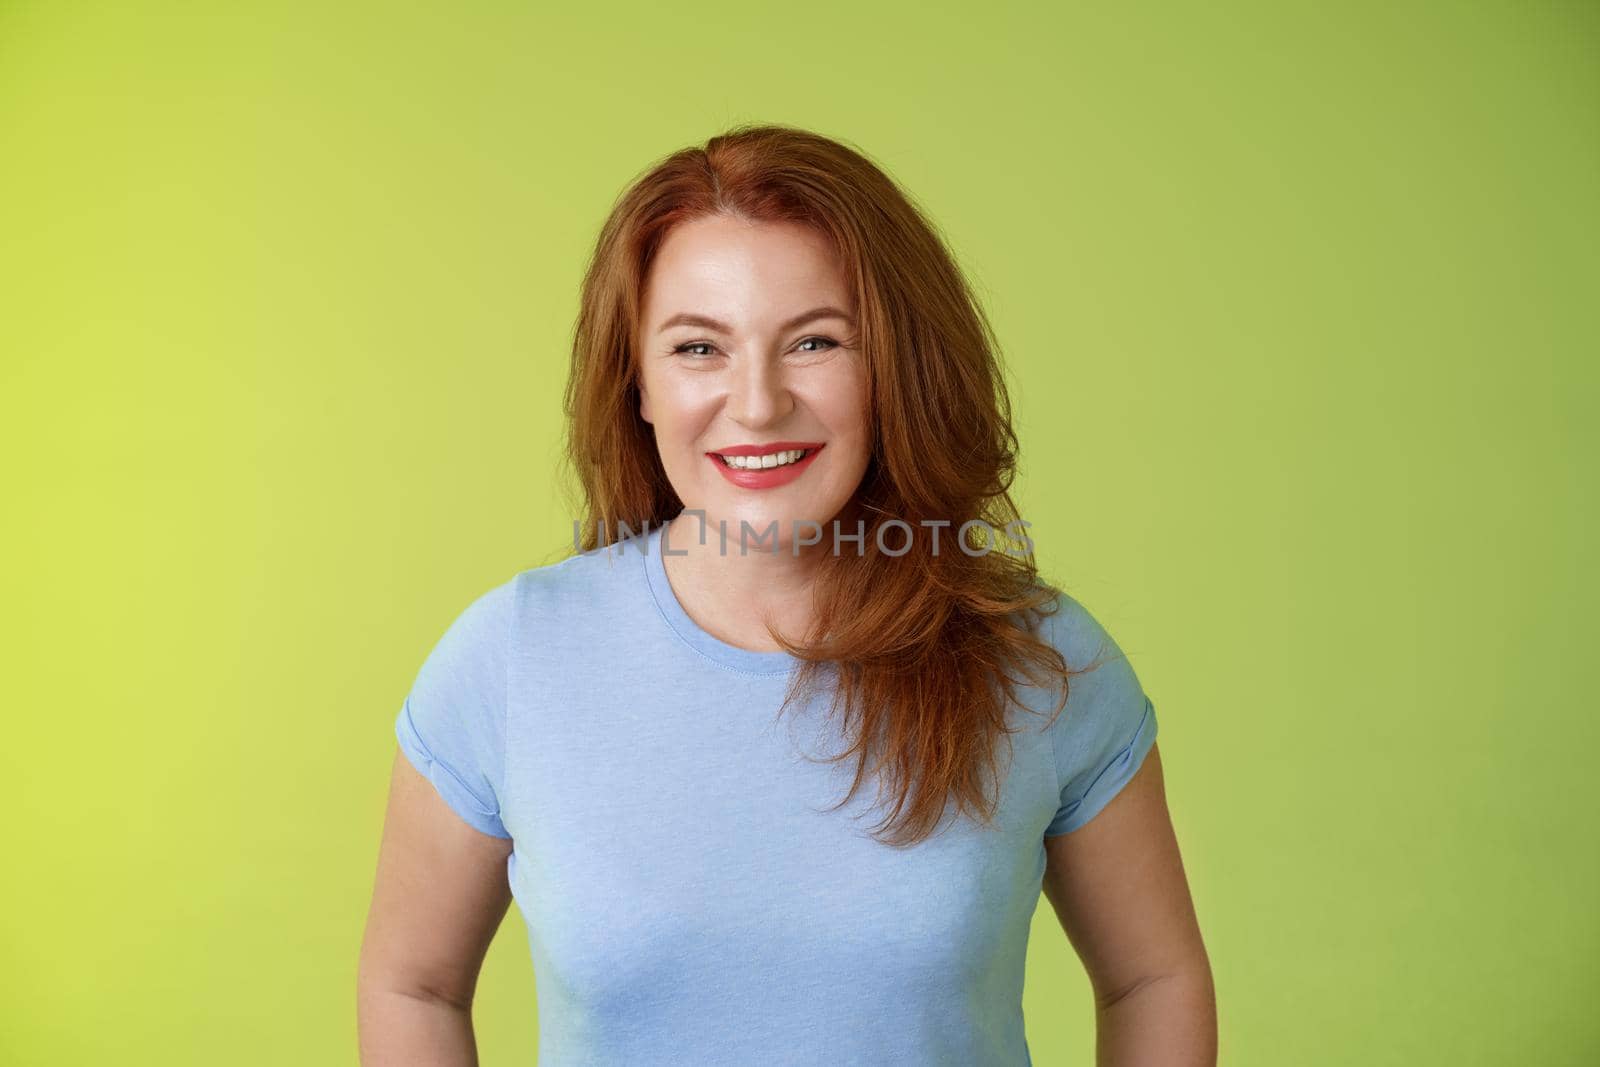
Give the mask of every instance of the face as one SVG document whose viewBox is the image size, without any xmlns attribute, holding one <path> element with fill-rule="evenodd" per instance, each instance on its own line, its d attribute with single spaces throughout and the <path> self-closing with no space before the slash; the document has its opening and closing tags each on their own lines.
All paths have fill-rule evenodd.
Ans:
<svg viewBox="0 0 1600 1067">
<path fill-rule="evenodd" d="M 678 225 L 664 240 L 647 276 L 640 337 L 641 417 L 652 426 L 666 474 L 686 509 L 704 509 L 710 546 L 716 544 L 718 521 L 726 521 L 729 555 L 739 552 L 740 521 L 749 522 L 748 551 L 762 551 L 755 542 L 775 521 L 782 552 L 793 553 L 796 520 L 820 523 L 823 547 L 832 544 L 830 522 L 858 488 L 870 457 L 864 364 L 857 347 L 855 311 L 843 273 L 825 236 L 803 225 L 712 216 Z M 801 526 L 798 538 L 815 539 L 814 530 Z"/>
</svg>

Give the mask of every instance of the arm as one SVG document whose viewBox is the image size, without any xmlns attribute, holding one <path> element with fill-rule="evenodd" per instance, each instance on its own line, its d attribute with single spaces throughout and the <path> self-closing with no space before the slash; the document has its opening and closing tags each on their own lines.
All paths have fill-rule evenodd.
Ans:
<svg viewBox="0 0 1600 1067">
<path fill-rule="evenodd" d="M 1157 746 L 1152 746 L 1141 767 L 1106 807 L 1078 830 L 1045 838 L 1046 868 L 1043 888 L 1065 932 L 1084 965 L 1096 997 L 1098 1066 L 1211 1067 L 1217 1062 L 1216 1008 L 1212 976 L 1168 812 Z"/>
<path fill-rule="evenodd" d="M 374 891 L 359 957 L 357 988 L 359 1062 L 365 1067 L 420 1063 L 472 1067 L 478 1063 L 470 1010 L 480 966 L 511 901 L 505 873 L 512 840 L 485 834 L 466 824 L 398 750 L 393 768 Z"/>
</svg>

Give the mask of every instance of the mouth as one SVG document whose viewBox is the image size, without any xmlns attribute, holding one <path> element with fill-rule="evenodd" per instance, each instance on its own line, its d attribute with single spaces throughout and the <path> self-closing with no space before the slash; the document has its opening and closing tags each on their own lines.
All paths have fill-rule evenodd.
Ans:
<svg viewBox="0 0 1600 1067">
<path fill-rule="evenodd" d="M 819 442 L 792 442 L 787 441 L 763 445 L 738 445 L 705 454 L 723 476 L 736 486 L 753 489 L 772 488 L 793 481 L 810 465 L 824 446 Z"/>
<path fill-rule="evenodd" d="M 748 455 L 713 452 L 709 454 L 730 469 L 741 470 L 753 470 L 772 469 L 801 462 L 817 451 L 818 446 L 788 449 L 754 455 Z"/>
</svg>

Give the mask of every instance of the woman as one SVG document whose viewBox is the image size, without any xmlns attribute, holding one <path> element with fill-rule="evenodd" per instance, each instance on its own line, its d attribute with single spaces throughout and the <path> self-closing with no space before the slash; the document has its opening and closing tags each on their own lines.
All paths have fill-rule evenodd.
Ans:
<svg viewBox="0 0 1600 1067">
<path fill-rule="evenodd" d="M 998 550 L 1020 527 L 1008 490 L 1017 452 L 991 330 L 935 231 L 887 176 L 855 150 L 800 129 L 742 127 L 673 155 L 639 179 L 614 206 L 585 279 L 567 394 L 571 459 L 582 493 L 577 555 L 520 573 L 467 607 L 427 658 L 395 723 L 399 746 L 361 966 L 360 1027 L 364 1063 L 475 1061 L 470 1006 L 479 964 L 513 896 L 528 922 L 543 1064 L 1029 1064 L 1020 999 L 1027 934 L 1042 886 L 1097 992 L 1101 1063 L 1212 1064 L 1216 1053 L 1212 980 L 1164 800 L 1153 707 L 1119 648 L 1079 603 L 1037 579 L 1030 556 Z"/>
</svg>

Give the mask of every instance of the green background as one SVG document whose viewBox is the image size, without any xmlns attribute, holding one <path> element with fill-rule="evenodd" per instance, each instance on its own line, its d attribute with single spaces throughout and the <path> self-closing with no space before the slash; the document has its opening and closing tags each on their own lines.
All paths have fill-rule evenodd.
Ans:
<svg viewBox="0 0 1600 1067">
<path fill-rule="evenodd" d="M 657 157 L 741 121 L 791 122 L 854 142 L 905 184 L 943 229 L 993 315 L 1008 361 L 1024 448 L 1019 498 L 1044 570 L 1086 603 L 1130 652 L 1159 710 L 1170 801 L 1217 979 L 1225 1064 L 1578 1064 L 1600 1057 L 1600 866 L 1593 645 L 1596 298 L 1600 285 L 1600 8 L 1588 3 L 835 4 L 175 4 L 0 3 L 0 445 L 4 450 L 4 807 L 0 1060 L 9 1063 L 354 1063 L 354 980 L 401 700 L 430 645 L 471 598 L 570 544 L 570 510 L 558 492 L 559 400 L 581 268 L 613 196 Z M 1094 1021 L 1082 969 L 1042 900 L 1031 944 L 1025 1010 L 1036 1063 L 1089 1063 Z M 533 1062 L 536 998 L 522 921 L 513 907 L 485 965 L 475 1018 L 485 1063 Z"/>
</svg>

